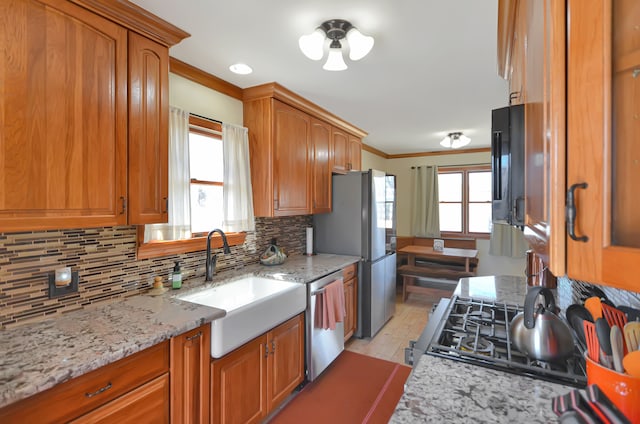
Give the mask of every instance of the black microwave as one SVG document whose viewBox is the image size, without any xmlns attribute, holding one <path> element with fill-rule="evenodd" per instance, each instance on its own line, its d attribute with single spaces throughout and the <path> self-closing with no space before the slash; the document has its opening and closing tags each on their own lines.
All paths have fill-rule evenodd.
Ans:
<svg viewBox="0 0 640 424">
<path fill-rule="evenodd" d="M 524 105 L 514 105 L 492 110 L 492 139 L 491 143 L 492 167 L 492 221 L 497 222 L 506 222 L 512 225 L 520 227 L 524 226 L 525 201 L 524 190 L 525 121 L 524 116 Z"/>
</svg>

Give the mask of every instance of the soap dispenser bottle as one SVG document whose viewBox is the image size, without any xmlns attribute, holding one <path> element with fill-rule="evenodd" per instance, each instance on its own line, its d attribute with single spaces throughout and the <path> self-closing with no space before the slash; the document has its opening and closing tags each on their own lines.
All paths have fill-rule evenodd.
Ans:
<svg viewBox="0 0 640 424">
<path fill-rule="evenodd" d="M 175 289 L 180 289 L 182 284 L 182 275 L 179 261 L 176 261 L 173 269 L 172 276 L 172 288 Z"/>
</svg>

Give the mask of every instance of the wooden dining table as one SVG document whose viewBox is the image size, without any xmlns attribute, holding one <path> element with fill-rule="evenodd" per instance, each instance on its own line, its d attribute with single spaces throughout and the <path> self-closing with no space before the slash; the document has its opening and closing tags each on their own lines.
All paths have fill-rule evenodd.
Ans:
<svg viewBox="0 0 640 424">
<path fill-rule="evenodd" d="M 429 259 L 441 260 L 447 258 L 463 258 L 465 261 L 465 271 L 470 272 L 470 259 L 478 257 L 478 249 L 450 248 L 444 247 L 442 251 L 434 250 L 432 246 L 410 245 L 402 248 L 398 249 L 398 253 L 403 253 L 407 254 L 407 261 L 408 265 L 415 266 L 415 259 L 418 257 Z"/>
</svg>

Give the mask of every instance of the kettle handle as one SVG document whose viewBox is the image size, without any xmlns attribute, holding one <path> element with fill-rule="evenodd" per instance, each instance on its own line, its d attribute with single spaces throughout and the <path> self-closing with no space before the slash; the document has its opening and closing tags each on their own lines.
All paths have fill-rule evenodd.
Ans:
<svg viewBox="0 0 640 424">
<path fill-rule="evenodd" d="M 524 313 L 524 324 L 525 328 L 530 329 L 534 328 L 535 324 L 535 300 L 539 295 L 543 295 L 545 299 L 545 308 L 555 312 L 555 300 L 552 292 L 548 288 L 537 286 L 529 289 L 525 298 Z"/>
</svg>

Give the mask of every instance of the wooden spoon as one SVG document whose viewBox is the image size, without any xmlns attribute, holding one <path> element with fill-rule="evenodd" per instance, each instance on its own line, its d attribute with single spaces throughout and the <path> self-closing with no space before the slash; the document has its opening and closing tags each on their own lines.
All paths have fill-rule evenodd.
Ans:
<svg viewBox="0 0 640 424">
<path fill-rule="evenodd" d="M 618 372 L 623 373 L 624 371 L 622 362 L 624 354 L 624 345 L 622 333 L 620 329 L 617 325 L 612 325 L 610 333 L 610 339 L 614 369 Z"/>
<path fill-rule="evenodd" d="M 635 321 L 629 322 L 624 326 L 624 334 L 627 350 L 629 352 L 635 351 L 639 349 L 640 341 L 640 322 Z"/>
<path fill-rule="evenodd" d="M 586 309 L 590 312 L 593 318 L 594 322 L 599 318 L 603 317 L 602 310 L 601 301 L 599 297 L 591 297 L 586 299 L 584 305 Z"/>
<path fill-rule="evenodd" d="M 626 372 L 631 376 L 640 378 L 640 351 L 636 350 L 626 355 L 623 359 L 623 366 Z"/>
</svg>

